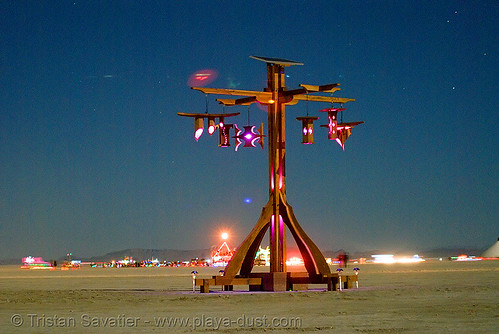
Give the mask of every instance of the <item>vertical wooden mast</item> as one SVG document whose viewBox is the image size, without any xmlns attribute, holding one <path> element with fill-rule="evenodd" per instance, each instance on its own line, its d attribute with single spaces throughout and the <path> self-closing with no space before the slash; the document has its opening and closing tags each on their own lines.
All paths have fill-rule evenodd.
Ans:
<svg viewBox="0 0 499 334">
<path fill-rule="evenodd" d="M 280 203 L 282 199 L 281 194 L 285 194 L 286 189 L 285 176 L 285 106 L 280 99 L 279 94 L 285 86 L 284 65 L 267 63 L 267 79 L 268 77 L 267 89 L 272 92 L 272 103 L 268 105 L 268 121 L 269 147 L 269 172 L 270 176 L 269 181 L 269 197 L 272 202 L 272 213 L 270 231 L 270 272 L 286 272 L 286 232 L 281 213 L 281 208 Z"/>
</svg>

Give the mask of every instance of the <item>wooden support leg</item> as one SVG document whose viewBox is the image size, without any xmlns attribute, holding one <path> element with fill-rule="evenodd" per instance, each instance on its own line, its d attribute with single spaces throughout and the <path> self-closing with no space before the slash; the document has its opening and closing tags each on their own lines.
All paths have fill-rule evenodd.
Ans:
<svg viewBox="0 0 499 334">
<path fill-rule="evenodd" d="M 203 280 L 203 282 L 201 286 L 200 287 L 200 292 L 203 293 L 209 293 L 209 284 L 208 280 Z"/>
<path fill-rule="evenodd" d="M 294 214 L 292 207 L 284 200 L 280 203 L 285 207 L 284 221 L 292 234 L 298 246 L 308 272 L 311 277 L 318 274 L 325 275 L 330 274 L 330 269 L 322 253 L 312 240 L 308 236 L 299 224 Z"/>
<path fill-rule="evenodd" d="M 337 291 L 338 281 L 338 277 L 332 276 L 334 277 L 330 277 L 330 279 L 328 283 L 328 291 Z"/>
<path fill-rule="evenodd" d="M 224 277 L 235 277 L 239 271 L 241 275 L 246 276 L 250 274 L 254 262 L 254 258 L 262 239 L 270 224 L 270 217 L 272 214 L 272 206 L 270 201 L 263 209 L 260 217 L 256 225 L 234 254 L 232 258 L 225 269 Z"/>
</svg>

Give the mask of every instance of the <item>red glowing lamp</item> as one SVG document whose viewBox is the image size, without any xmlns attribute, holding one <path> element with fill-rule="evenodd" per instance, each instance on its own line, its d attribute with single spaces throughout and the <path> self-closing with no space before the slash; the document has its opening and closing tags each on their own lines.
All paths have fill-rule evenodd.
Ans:
<svg viewBox="0 0 499 334">
<path fill-rule="evenodd" d="M 229 147 L 230 145 L 230 130 L 233 126 L 233 124 L 226 124 L 221 120 L 219 123 L 219 147 Z"/>
<path fill-rule="evenodd" d="M 352 129 L 356 126 L 360 124 L 363 124 L 365 122 L 351 122 L 349 123 L 341 123 L 337 124 L 336 129 L 336 134 L 333 139 L 341 146 L 344 151 L 344 144 L 345 142 L 351 134 Z M 321 127 L 327 127 L 330 129 L 329 125 L 321 125 Z"/>
<path fill-rule="evenodd" d="M 343 111 L 347 109 L 341 108 L 329 108 L 327 109 L 320 110 L 320 112 L 327 112 L 328 114 L 328 126 L 327 124 L 328 130 L 328 139 L 331 140 L 335 140 L 337 137 L 337 114 L 339 111 Z"/>
</svg>

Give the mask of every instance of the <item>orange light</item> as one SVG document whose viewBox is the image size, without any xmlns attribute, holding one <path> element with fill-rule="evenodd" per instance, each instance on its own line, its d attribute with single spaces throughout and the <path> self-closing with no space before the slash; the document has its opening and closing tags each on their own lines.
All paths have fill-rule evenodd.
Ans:
<svg viewBox="0 0 499 334">
<path fill-rule="evenodd" d="M 227 232 L 223 232 L 221 235 L 221 237 L 223 240 L 227 240 L 229 236 Z"/>
</svg>

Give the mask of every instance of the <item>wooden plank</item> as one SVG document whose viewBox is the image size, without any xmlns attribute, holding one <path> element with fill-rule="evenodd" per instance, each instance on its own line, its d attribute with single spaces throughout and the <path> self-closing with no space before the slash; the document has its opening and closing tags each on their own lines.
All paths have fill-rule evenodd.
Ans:
<svg viewBox="0 0 499 334">
<path fill-rule="evenodd" d="M 355 101 L 355 99 L 348 98 L 332 97 L 323 96 L 309 95 L 296 95 L 292 98 L 299 100 L 306 100 L 315 102 L 319 102 L 340 103 L 345 103 Z"/>
<path fill-rule="evenodd" d="M 303 65 L 303 63 L 290 60 L 286 59 L 275 58 L 269 57 L 254 56 L 250 56 L 250 58 L 268 63 L 281 65 L 285 66 L 296 65 Z"/>
<path fill-rule="evenodd" d="M 301 284 L 294 283 L 290 284 L 292 285 L 292 290 L 295 291 L 304 290 L 308 290 L 308 284 Z"/>
<path fill-rule="evenodd" d="M 341 89 L 337 87 L 341 85 L 338 83 L 334 83 L 336 84 L 316 85 L 312 85 L 300 84 L 300 86 L 304 88 L 306 91 L 311 92 L 327 92 L 332 93 Z"/>
<path fill-rule="evenodd" d="M 346 278 L 345 285 L 345 289 L 352 289 L 356 281 L 357 282 L 358 280 L 358 276 L 356 275 L 347 275 Z"/>
<path fill-rule="evenodd" d="M 230 95 L 237 96 L 253 96 L 260 97 L 268 99 L 272 98 L 272 92 L 254 91 L 245 90 L 227 89 L 214 88 L 202 87 L 191 87 L 191 89 L 198 90 L 206 94 Z"/>
<path fill-rule="evenodd" d="M 234 278 L 221 276 L 217 276 L 214 283 L 210 283 L 213 285 L 259 285 L 262 283 L 262 279 L 258 277 L 240 278 Z"/>
<path fill-rule="evenodd" d="M 214 117 L 230 117 L 239 115 L 241 113 L 235 113 L 217 114 L 199 113 L 185 113 L 179 112 L 176 114 L 180 116 L 191 117 L 199 117 L 203 118 Z"/>
<path fill-rule="evenodd" d="M 215 279 L 208 279 L 198 278 L 196 279 L 195 280 L 195 285 L 197 286 L 201 286 L 207 283 L 207 284 L 211 285 L 215 285 Z"/>
<path fill-rule="evenodd" d="M 297 277 L 309 277 L 309 273 L 307 272 L 288 272 L 288 277 L 292 278 Z"/>
<path fill-rule="evenodd" d="M 241 103 L 236 99 L 216 99 L 217 102 L 226 106 L 243 105 L 250 105 L 256 101 Z"/>
</svg>

